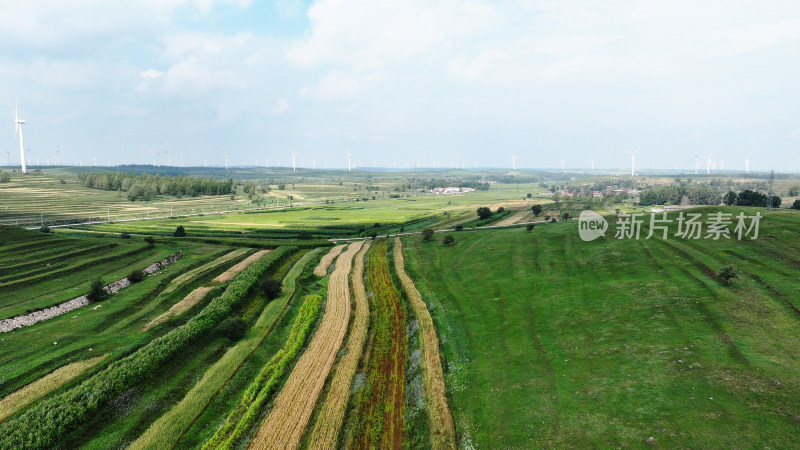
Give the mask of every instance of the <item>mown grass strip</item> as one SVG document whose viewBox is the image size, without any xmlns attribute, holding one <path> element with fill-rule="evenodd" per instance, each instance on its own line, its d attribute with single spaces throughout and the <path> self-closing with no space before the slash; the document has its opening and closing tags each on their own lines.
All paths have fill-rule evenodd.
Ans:
<svg viewBox="0 0 800 450">
<path fill-rule="evenodd" d="M 319 263 L 314 270 L 314 275 L 319 277 L 323 277 L 327 275 L 328 269 L 333 262 L 336 257 L 343 251 L 346 246 L 345 244 L 341 244 L 333 247 L 327 254 L 323 256 Z"/>
<path fill-rule="evenodd" d="M 246 337 L 240 341 L 206 372 L 203 377 L 181 401 L 157 420 L 131 445 L 130 449 L 141 449 L 150 448 L 155 449 L 170 448 L 176 445 L 180 438 L 213 399 L 235 374 L 241 365 L 266 338 L 296 291 L 296 282 L 306 266 L 322 249 L 306 253 L 284 277 L 282 294 L 267 305 Z"/>
<path fill-rule="evenodd" d="M 434 324 L 426 305 L 411 279 L 407 274 L 404 267 L 404 258 L 402 241 L 395 237 L 394 258 L 395 270 L 401 282 L 419 323 L 421 333 L 420 346 L 423 356 L 423 370 L 429 421 L 429 427 L 433 448 L 440 449 L 456 449 L 455 427 L 447 399 L 444 377 L 439 350 L 439 342 Z"/>
<path fill-rule="evenodd" d="M 254 262 L 258 260 L 263 256 L 270 252 L 270 250 L 262 250 L 255 253 L 244 260 L 238 263 L 215 278 L 211 282 L 218 283 L 224 283 L 230 280 L 234 277 L 240 272 L 244 270 L 248 267 Z"/>
<path fill-rule="evenodd" d="M 105 359 L 109 355 L 103 355 L 98 357 L 86 360 L 75 362 L 61 367 L 49 374 L 6 396 L 0 400 L 0 422 L 1 422 L 27 406 L 40 399 L 76 378 Z"/>
<path fill-rule="evenodd" d="M 265 366 L 245 392 L 241 400 L 229 415 L 224 423 L 203 447 L 203 449 L 232 449 L 256 421 L 261 412 L 264 405 L 276 388 L 290 364 L 295 358 L 305 342 L 312 327 L 318 316 L 322 298 L 318 295 L 311 295 L 306 297 L 285 345 Z"/>
<path fill-rule="evenodd" d="M 324 399 L 322 408 L 312 431 L 309 448 L 335 449 L 340 429 L 344 420 L 347 404 L 350 397 L 351 384 L 364 348 L 369 324 L 369 306 L 363 279 L 364 269 L 364 257 L 372 242 L 367 241 L 356 257 L 353 270 L 352 283 L 355 302 L 355 310 L 354 317 L 346 345 L 346 353 L 340 361 L 337 367 L 329 389 Z"/>
<path fill-rule="evenodd" d="M 129 356 L 113 363 L 107 368 L 76 387 L 62 394 L 46 399 L 15 418 L 0 424 L 0 449 L 44 448 L 53 446 L 64 436 L 78 427 L 116 396 L 153 373 L 166 360 L 182 350 L 199 336 L 209 331 L 225 318 L 242 301 L 264 273 L 282 262 L 283 258 L 295 251 L 295 247 L 278 248 L 237 276 L 224 292 L 185 324 L 152 341 Z"/>
<path fill-rule="evenodd" d="M 272 409 L 262 424 L 256 436 L 251 444 L 251 448 L 298 448 L 320 394 L 346 334 L 350 316 L 350 299 L 348 278 L 353 257 L 361 248 L 363 241 L 350 244 L 348 249 L 340 255 L 336 263 L 336 268 L 330 277 L 325 312 L 321 323 L 308 347 L 299 360 L 275 401 Z"/>
<path fill-rule="evenodd" d="M 236 249 L 212 261 L 201 266 L 186 272 L 173 279 L 162 292 L 160 296 L 165 296 L 175 291 L 182 285 L 198 276 L 198 275 L 211 270 L 224 264 L 247 253 L 250 249 Z"/>
<path fill-rule="evenodd" d="M 187 311 L 205 298 L 208 293 L 217 288 L 214 286 L 206 286 L 196 288 L 180 301 L 172 306 L 169 310 L 154 319 L 143 327 L 141 331 L 146 332 L 158 325 L 174 317 L 176 317 Z"/>
</svg>

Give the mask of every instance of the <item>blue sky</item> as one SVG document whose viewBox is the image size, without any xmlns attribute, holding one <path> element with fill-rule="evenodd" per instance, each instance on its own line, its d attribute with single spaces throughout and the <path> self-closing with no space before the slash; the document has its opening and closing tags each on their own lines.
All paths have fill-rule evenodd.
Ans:
<svg viewBox="0 0 800 450">
<path fill-rule="evenodd" d="M 32 162 L 92 163 L 223 164 L 226 152 L 231 164 L 289 164 L 289 150 L 296 149 L 300 166 L 345 167 L 347 147 L 361 166 L 455 165 L 455 154 L 467 165 L 510 167 L 510 153 L 519 156 L 517 167 L 582 168 L 630 167 L 625 151 L 641 147 L 636 164 L 645 167 L 694 169 L 693 156 L 711 153 L 715 168 L 742 169 L 748 156 L 752 170 L 800 171 L 800 2 L 732 0 L 725 2 L 672 0 L 632 1 L 335 0 L 258 2 L 246 0 L 32 1 L 0 5 L 0 106 L 7 120 L 7 134 L 0 133 L 0 158 L 19 163 L 12 123 L 16 99 L 25 124 L 25 143 Z"/>
</svg>

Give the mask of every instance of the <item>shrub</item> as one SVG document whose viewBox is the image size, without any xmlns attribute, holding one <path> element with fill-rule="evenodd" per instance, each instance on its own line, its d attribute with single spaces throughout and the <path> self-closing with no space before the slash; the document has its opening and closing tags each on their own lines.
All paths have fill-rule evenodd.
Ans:
<svg viewBox="0 0 800 450">
<path fill-rule="evenodd" d="M 140 282 L 144 279 L 145 275 L 144 271 L 142 270 L 133 270 L 127 277 L 128 280 L 132 283 L 136 283 Z"/>
<path fill-rule="evenodd" d="M 458 231 L 462 231 L 464 227 L 463 226 L 462 224 L 459 224 L 455 226 L 455 230 Z"/>
<path fill-rule="evenodd" d="M 736 268 L 732 265 L 727 265 L 722 268 L 719 273 L 719 277 L 723 279 L 726 284 L 730 284 L 730 279 L 738 277 L 738 272 Z"/>
<path fill-rule="evenodd" d="M 499 214 L 504 212 L 505 211 L 504 207 L 500 206 L 502 207 L 498 207 L 497 212 Z"/>
<path fill-rule="evenodd" d="M 443 240 L 443 244 L 445 245 L 449 245 L 454 243 L 455 241 L 455 239 L 450 235 L 446 235 Z"/>
<path fill-rule="evenodd" d="M 151 236 L 148 236 L 144 238 L 144 240 L 148 245 L 149 249 L 150 248 L 154 247 L 155 243 L 155 239 Z"/>
<path fill-rule="evenodd" d="M 531 232 L 534 229 L 535 225 L 533 224 L 528 224 L 526 227 L 527 232 Z"/>
<path fill-rule="evenodd" d="M 570 214 L 568 211 L 564 211 L 561 215 L 561 220 L 565 221 L 569 219 L 570 218 Z"/>
<path fill-rule="evenodd" d="M 791 207 L 791 209 L 795 209 L 800 210 L 800 199 L 798 199 L 794 201 Z"/>
<path fill-rule="evenodd" d="M 487 219 L 492 216 L 492 211 L 487 207 L 480 207 L 477 209 L 477 213 L 480 220 L 484 220 Z"/>
<path fill-rule="evenodd" d="M 228 317 L 221 322 L 217 327 L 217 331 L 219 335 L 224 336 L 231 341 L 238 341 L 246 334 L 247 328 L 245 321 L 239 317 Z"/>
<path fill-rule="evenodd" d="M 434 230 L 430 228 L 426 228 L 422 230 L 422 238 L 425 242 L 429 241 L 433 238 L 434 234 Z"/>
<path fill-rule="evenodd" d="M 260 281 L 259 285 L 259 289 L 263 292 L 266 297 L 271 300 L 278 297 L 282 291 L 282 282 L 278 280 L 271 278 L 265 278 Z"/>
<path fill-rule="evenodd" d="M 90 289 L 89 293 L 87 295 L 87 299 L 91 302 L 96 302 L 104 299 L 108 296 L 108 292 L 105 290 L 105 286 L 102 280 L 98 278 L 91 282 Z"/>
<path fill-rule="evenodd" d="M 173 236 L 178 237 L 182 237 L 186 236 L 186 232 L 183 226 L 182 225 L 178 225 L 174 233 L 173 232 Z"/>
<path fill-rule="evenodd" d="M 532 208 L 531 208 L 534 215 L 534 216 L 538 216 L 542 211 L 542 206 L 540 205 L 533 205 Z"/>
<path fill-rule="evenodd" d="M 43 225 L 39 229 L 40 232 L 46 233 L 50 233 L 51 231 L 52 230 L 48 227 Z"/>
<path fill-rule="evenodd" d="M 120 234 L 120 238 L 125 239 L 130 239 L 131 237 L 131 235 L 127 232 L 123 232 Z"/>
</svg>

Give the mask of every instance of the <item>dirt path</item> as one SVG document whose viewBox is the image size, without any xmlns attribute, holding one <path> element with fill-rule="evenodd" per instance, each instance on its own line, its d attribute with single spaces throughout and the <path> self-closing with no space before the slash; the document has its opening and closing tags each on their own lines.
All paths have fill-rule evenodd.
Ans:
<svg viewBox="0 0 800 450">
<path fill-rule="evenodd" d="M 447 400 L 443 373 L 439 351 L 439 342 L 431 316 L 423 299 L 404 269 L 404 258 L 402 241 L 395 237 L 394 260 L 396 272 L 410 301 L 419 322 L 420 334 L 420 347 L 423 354 L 423 362 L 424 382 L 426 390 L 426 401 L 428 408 L 429 426 L 433 448 L 440 449 L 456 449 L 456 439 L 453 418 Z"/>
<path fill-rule="evenodd" d="M 330 276 L 325 314 L 317 330 L 303 355 L 301 356 L 275 401 L 272 408 L 249 447 L 253 449 L 294 449 L 298 448 L 317 401 L 346 334 L 350 316 L 350 292 L 348 279 L 354 255 L 361 249 L 363 242 L 357 242 L 350 245 L 346 251 L 339 256 L 334 272 Z"/>
<path fill-rule="evenodd" d="M 364 257 L 371 244 L 368 240 L 355 259 L 352 279 L 353 293 L 355 301 L 355 311 L 354 318 L 346 346 L 346 353 L 339 363 L 313 430 L 309 447 L 315 449 L 335 449 L 340 428 L 343 422 L 347 404 L 350 394 L 351 383 L 364 348 L 369 322 L 369 307 L 363 279 L 364 267 Z"/>
<path fill-rule="evenodd" d="M 345 244 L 341 244 L 343 245 L 338 245 L 332 248 L 327 254 L 323 256 L 319 263 L 315 268 L 313 272 L 317 277 L 323 277 L 327 275 L 328 268 L 333 262 L 336 257 L 343 251 L 346 246 Z"/>
</svg>

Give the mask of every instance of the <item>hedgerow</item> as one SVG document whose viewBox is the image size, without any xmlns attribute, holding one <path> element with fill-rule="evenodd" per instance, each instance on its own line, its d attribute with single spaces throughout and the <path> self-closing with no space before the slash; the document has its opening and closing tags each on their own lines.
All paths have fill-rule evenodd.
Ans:
<svg viewBox="0 0 800 450">
<path fill-rule="evenodd" d="M 213 328 L 238 306 L 265 273 L 277 266 L 297 248 L 293 247 L 282 247 L 271 252 L 238 275 L 224 292 L 187 323 L 152 341 L 131 355 L 116 362 L 83 383 L 57 396 L 44 400 L 19 416 L 0 425 L 0 449 L 44 448 L 54 446 L 65 435 L 79 426 L 126 389 L 150 376 L 168 359 L 179 352 L 195 339 Z"/>
</svg>

